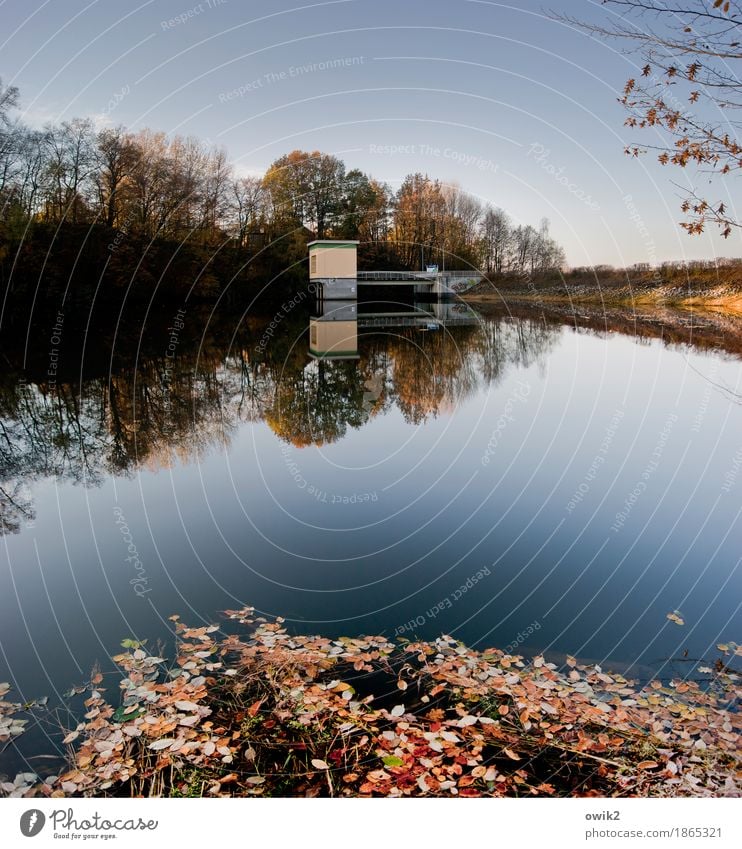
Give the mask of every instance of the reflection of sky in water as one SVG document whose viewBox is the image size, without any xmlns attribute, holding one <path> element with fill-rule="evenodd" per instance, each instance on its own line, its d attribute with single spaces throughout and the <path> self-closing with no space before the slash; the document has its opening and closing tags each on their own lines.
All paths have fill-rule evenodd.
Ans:
<svg viewBox="0 0 742 849">
<path fill-rule="evenodd" d="M 739 510 L 742 481 L 734 479 L 742 409 L 705 380 L 733 388 L 738 383 L 739 362 L 720 355 L 689 353 L 616 335 L 603 338 L 566 329 L 549 330 L 534 344 L 533 329 L 515 322 L 506 326 L 487 323 L 460 343 L 465 362 L 439 375 L 431 334 L 360 337 L 360 357 L 334 386 L 341 397 L 323 400 L 336 414 L 343 404 L 361 404 L 361 423 L 335 442 L 302 448 L 279 439 L 265 421 L 238 421 L 231 414 L 239 398 L 230 383 L 212 420 L 231 419 L 231 437 L 204 450 L 199 462 L 175 460 L 165 469 L 151 458 L 130 477 L 105 477 L 98 489 L 41 479 L 30 487 L 37 515 L 34 526 L 0 539 L 3 589 L 0 606 L 3 665 L 26 697 L 65 689 L 127 636 L 156 638 L 167 634 L 166 617 L 176 612 L 193 623 L 214 619 L 218 611 L 246 603 L 288 618 L 292 627 L 331 634 L 403 631 L 429 637 L 446 630 L 472 643 L 522 646 L 651 665 L 685 650 L 699 658 L 719 639 L 733 639 L 740 634 Z M 493 358 L 482 354 L 482 333 L 508 350 L 492 382 L 481 377 Z M 291 380 L 322 377 L 316 365 L 291 371 Z M 429 399 L 413 398 L 416 381 L 440 401 L 438 415 Z M 665 617 L 679 609 L 687 624 L 680 628 Z M 115 523 L 118 504 L 131 538 Z M 394 362 L 394 346 L 409 355 L 407 363 Z M 347 382 L 358 368 L 363 374 L 343 397 Z M 621 510 L 626 513 L 621 528 L 610 530 Z M 404 396 L 404 405 L 388 400 L 395 390 Z M 137 597 L 132 579 L 148 591 Z"/>
</svg>

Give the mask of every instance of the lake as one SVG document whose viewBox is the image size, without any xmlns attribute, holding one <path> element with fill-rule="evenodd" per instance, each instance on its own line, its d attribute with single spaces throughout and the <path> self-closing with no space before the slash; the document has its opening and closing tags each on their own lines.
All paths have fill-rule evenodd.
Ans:
<svg viewBox="0 0 742 849">
<path fill-rule="evenodd" d="M 125 637 L 169 642 L 172 613 L 195 625 L 218 620 L 220 611 L 249 604 L 269 616 L 283 616 L 293 630 L 331 635 L 383 634 L 414 639 L 450 633 L 476 648 L 493 645 L 518 653 L 570 654 L 637 674 L 694 675 L 699 659 L 719 656 L 714 645 L 741 637 L 742 413 L 738 325 L 728 333 L 676 332 L 664 317 L 547 317 L 537 309 L 375 302 L 318 306 L 301 300 L 240 314 L 184 304 L 125 328 L 84 335 L 65 316 L 21 350 L 9 350 L 0 384 L 0 490 L 3 532 L 0 542 L 0 680 L 8 680 L 24 700 L 46 695 L 52 704 L 65 702 L 64 692 L 85 680 L 95 662 L 112 671 L 111 656 Z M 20 747 L 53 750 L 35 729 Z"/>
</svg>

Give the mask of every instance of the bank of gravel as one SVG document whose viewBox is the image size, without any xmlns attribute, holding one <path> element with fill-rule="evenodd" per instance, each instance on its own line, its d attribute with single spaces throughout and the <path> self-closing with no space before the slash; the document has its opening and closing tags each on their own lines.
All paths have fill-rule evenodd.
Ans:
<svg viewBox="0 0 742 849">
<path fill-rule="evenodd" d="M 655 270 L 578 269 L 564 274 L 554 272 L 532 275 L 510 275 L 492 276 L 475 285 L 462 296 L 464 300 L 558 304 L 620 306 L 624 307 L 663 306 L 687 308 L 696 307 L 711 310 L 722 310 L 742 314 L 742 264 L 692 271 L 681 267 Z"/>
</svg>

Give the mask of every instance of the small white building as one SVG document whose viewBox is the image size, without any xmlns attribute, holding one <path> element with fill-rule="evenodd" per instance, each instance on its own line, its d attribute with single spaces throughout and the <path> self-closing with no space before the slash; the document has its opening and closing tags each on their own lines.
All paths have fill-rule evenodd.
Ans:
<svg viewBox="0 0 742 849">
<path fill-rule="evenodd" d="M 309 254 L 309 272 L 310 282 L 322 284 L 322 296 L 326 298 L 353 299 L 357 297 L 357 247 L 359 243 L 357 240 L 316 240 L 308 244 Z"/>
</svg>

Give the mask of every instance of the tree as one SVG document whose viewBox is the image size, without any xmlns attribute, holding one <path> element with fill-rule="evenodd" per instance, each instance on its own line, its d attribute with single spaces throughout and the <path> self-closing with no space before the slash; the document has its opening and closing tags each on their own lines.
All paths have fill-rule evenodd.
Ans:
<svg viewBox="0 0 742 849">
<path fill-rule="evenodd" d="M 97 162 L 96 183 L 103 221 L 111 228 L 119 222 L 120 195 L 125 182 L 130 176 L 139 159 L 139 152 L 131 137 L 120 126 L 113 129 L 107 129 L 100 132 L 97 138 L 96 152 Z"/>
<path fill-rule="evenodd" d="M 502 209 L 489 207 L 485 212 L 482 223 L 483 265 L 485 271 L 501 275 L 506 269 L 507 258 L 512 236 L 512 225 L 508 216 Z"/>
<path fill-rule="evenodd" d="M 340 238 L 358 239 L 363 242 L 380 241 L 386 238 L 388 227 L 388 220 L 390 201 L 390 191 L 388 186 L 377 181 L 357 169 L 351 169 L 345 176 L 340 214 L 336 234 Z"/>
<path fill-rule="evenodd" d="M 262 178 L 255 176 L 248 176 L 235 179 L 231 181 L 231 212 L 233 229 L 239 248 L 245 247 L 248 243 L 250 234 L 255 232 L 265 224 L 267 194 Z"/>
<path fill-rule="evenodd" d="M 19 90 L 13 86 L 4 86 L 0 77 L 0 209 L 4 208 L 9 200 L 11 183 L 13 175 L 13 168 L 17 159 L 20 141 L 20 133 L 10 114 L 19 104 Z"/>
<path fill-rule="evenodd" d="M 443 215 L 439 225 L 441 236 L 441 245 L 442 263 L 450 265 L 452 260 L 472 264 L 476 263 L 476 250 L 480 224 L 483 212 L 482 204 L 475 198 L 461 189 L 458 184 L 447 184 L 440 189 L 444 202 Z"/>
<path fill-rule="evenodd" d="M 440 182 L 431 180 L 427 175 L 417 173 L 406 176 L 398 191 L 395 201 L 393 238 L 404 264 L 411 268 L 421 267 L 427 253 L 428 259 L 442 247 L 442 224 L 445 213 L 445 201 L 441 192 Z"/>
<path fill-rule="evenodd" d="M 530 225 L 518 225 L 513 231 L 512 237 L 513 255 L 513 262 L 514 268 L 518 273 L 523 274 L 528 273 L 530 265 L 531 266 L 537 239 L 537 231 Z"/>
<path fill-rule="evenodd" d="M 139 232 L 150 238 L 161 231 L 164 227 L 171 211 L 168 200 L 168 188 L 171 177 L 172 164 L 170 160 L 168 143 L 165 133 L 154 133 L 149 130 L 143 130 L 130 139 L 136 151 L 136 161 L 130 172 L 127 182 L 128 186 L 128 216 Z"/>
<path fill-rule="evenodd" d="M 738 140 L 742 124 L 737 116 L 742 105 L 742 82 L 739 63 L 742 58 L 742 39 L 740 32 L 742 5 L 730 0 L 603 0 L 607 6 L 616 10 L 619 23 L 589 24 L 564 15 L 558 18 L 600 37 L 608 37 L 626 44 L 628 49 L 638 55 L 640 73 L 626 81 L 620 101 L 628 112 L 627 126 L 643 130 L 651 130 L 660 141 L 642 147 L 632 143 L 624 151 L 632 157 L 653 149 L 661 164 L 685 168 L 691 164 L 713 176 L 727 178 L 737 175 L 742 167 L 742 148 Z M 723 201 L 707 199 L 692 189 L 681 206 L 686 218 L 681 225 L 689 234 L 701 234 L 707 222 L 717 225 L 725 238 L 742 224 Z"/>
<path fill-rule="evenodd" d="M 276 217 L 290 227 L 303 224 L 315 232 L 318 239 L 324 238 L 335 223 L 341 209 L 345 175 L 345 167 L 342 161 L 331 155 L 315 151 L 311 153 L 296 150 L 277 159 L 269 168 L 265 177 L 265 187 L 270 193 Z"/>
<path fill-rule="evenodd" d="M 204 174 L 202 228 L 207 239 L 219 233 L 221 225 L 224 221 L 231 201 L 229 194 L 232 177 L 232 167 L 228 161 L 226 149 L 220 148 L 210 152 L 206 161 Z"/>
<path fill-rule="evenodd" d="M 19 101 L 19 91 L 17 87 L 4 85 L 0 77 L 0 128 L 7 130 L 13 123 L 10 117 L 10 112 L 18 107 Z"/>
<path fill-rule="evenodd" d="M 44 138 L 48 151 L 48 201 L 54 221 L 61 221 L 67 216 L 73 223 L 77 223 L 81 207 L 86 204 L 85 194 L 95 166 L 95 155 L 93 126 L 91 121 L 84 119 L 74 119 L 57 126 L 46 126 L 44 133 Z"/>
<path fill-rule="evenodd" d="M 18 134 L 18 157 L 14 183 L 13 201 L 17 209 L 24 220 L 29 220 L 39 211 L 40 197 L 44 193 L 47 141 L 46 134 L 41 131 L 27 131 Z"/>
</svg>

